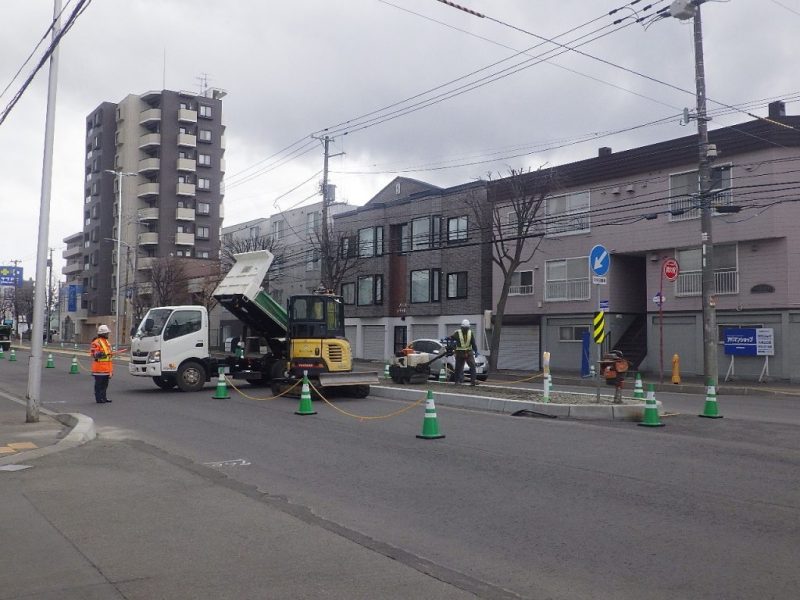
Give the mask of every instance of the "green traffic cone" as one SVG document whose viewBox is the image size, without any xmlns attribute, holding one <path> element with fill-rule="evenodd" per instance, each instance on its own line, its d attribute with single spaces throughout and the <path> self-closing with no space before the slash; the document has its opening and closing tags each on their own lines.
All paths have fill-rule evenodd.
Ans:
<svg viewBox="0 0 800 600">
<path fill-rule="evenodd" d="M 390 377 L 390 367 L 388 362 L 386 362 L 384 367 L 383 376 L 384 379 L 389 379 Z"/>
<path fill-rule="evenodd" d="M 73 356 L 69 371 L 69 374 L 79 374 L 79 367 L 78 363 L 77 358 L 76 356 Z"/>
<path fill-rule="evenodd" d="M 229 399 L 230 397 L 228 391 L 223 367 L 219 367 L 218 374 L 218 380 L 214 396 L 213 394 L 212 399 Z"/>
<path fill-rule="evenodd" d="M 303 371 L 303 381 L 302 383 L 300 400 L 298 409 L 294 414 L 305 416 L 317 414 L 313 409 L 312 401 L 311 397 L 309 384 L 307 376 L 307 371 Z"/>
<path fill-rule="evenodd" d="M 698 417 L 710 418 L 714 419 L 723 418 L 723 416 L 719 414 L 715 386 L 712 380 L 708 381 L 707 395 L 704 406 L 704 412 Z"/>
<path fill-rule="evenodd" d="M 13 362 L 17 361 L 15 349 L 13 347 L 10 351 L 9 360 L 8 358 L 9 362 Z"/>
<path fill-rule="evenodd" d="M 45 368 L 55 368 L 54 359 L 52 353 L 49 353 L 47 359 Z"/>
<path fill-rule="evenodd" d="M 446 436 L 439 433 L 438 420 L 433 396 L 433 392 L 429 390 L 427 395 L 422 433 L 415 437 L 422 439 L 438 439 L 443 438 Z"/>
<path fill-rule="evenodd" d="M 660 422 L 653 384 L 649 384 L 646 400 L 643 420 L 638 424 L 639 426 L 654 427 L 661 427 L 665 425 Z"/>
<path fill-rule="evenodd" d="M 438 382 L 441 383 L 446 383 L 447 379 L 447 371 L 445 366 L 442 366 L 442 367 L 439 372 L 438 378 Z"/>
<path fill-rule="evenodd" d="M 633 398 L 639 401 L 644 401 L 645 399 L 641 374 L 637 373 L 634 387 L 634 391 Z"/>
<path fill-rule="evenodd" d="M 5 357 L 2 345 L 0 345 L 0 360 L 4 359 Z"/>
</svg>

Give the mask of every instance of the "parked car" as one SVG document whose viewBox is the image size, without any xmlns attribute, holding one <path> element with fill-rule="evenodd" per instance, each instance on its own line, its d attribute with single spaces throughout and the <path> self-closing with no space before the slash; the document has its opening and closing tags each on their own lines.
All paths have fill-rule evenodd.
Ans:
<svg viewBox="0 0 800 600">
<path fill-rule="evenodd" d="M 432 339 L 418 339 L 411 342 L 409 345 L 414 351 L 432 354 L 438 354 L 444 351 L 445 346 L 440 340 Z M 431 378 L 438 378 L 443 363 L 448 372 L 448 380 L 450 380 L 455 370 L 455 355 L 441 357 L 430 364 L 431 374 Z M 477 370 L 476 376 L 479 381 L 486 381 L 488 377 L 488 361 L 486 357 L 482 355 L 478 355 L 475 359 Z M 471 368 L 465 364 L 464 376 L 466 381 L 470 377 Z"/>
</svg>

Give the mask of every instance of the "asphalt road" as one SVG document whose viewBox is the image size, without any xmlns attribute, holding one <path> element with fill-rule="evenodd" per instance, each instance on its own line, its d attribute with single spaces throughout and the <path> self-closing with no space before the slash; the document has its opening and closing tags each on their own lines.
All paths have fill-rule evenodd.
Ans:
<svg viewBox="0 0 800 600">
<path fill-rule="evenodd" d="M 439 407 L 439 422 L 446 439 L 432 441 L 415 439 L 422 425 L 422 407 L 387 420 L 363 420 L 342 415 L 323 403 L 315 405 L 320 414 L 308 417 L 294 416 L 297 400 L 252 401 L 233 394 L 232 400 L 212 400 L 213 385 L 196 394 L 160 391 L 148 380 L 131 378 L 122 366 L 110 385 L 110 405 L 94 405 L 89 376 L 66 375 L 67 358 L 58 358 L 58 369 L 43 371 L 44 406 L 54 410 L 83 412 L 95 418 L 102 436 L 138 438 L 201 463 L 243 459 L 248 465 L 218 467 L 232 477 L 311 509 L 316 515 L 338 525 L 342 534 L 357 539 L 362 535 L 442 567 L 442 579 L 465 577 L 481 583 L 480 597 L 651 599 L 700 598 L 796 598 L 800 589 L 800 428 L 797 421 L 800 404 L 748 397 L 747 418 L 737 418 L 721 403 L 724 420 L 699 419 L 692 412 L 666 419 L 667 427 L 652 430 L 625 423 L 528 419 Z M 335 405 L 358 414 L 381 416 L 403 407 L 402 403 L 371 398 L 364 400 L 338 399 Z M 0 389 L 24 395 L 27 363 L 22 352 L 18 363 L 0 362 Z M 775 405 L 792 418 L 770 420 Z M 248 394 L 268 396 L 267 390 L 248 388 Z"/>
</svg>

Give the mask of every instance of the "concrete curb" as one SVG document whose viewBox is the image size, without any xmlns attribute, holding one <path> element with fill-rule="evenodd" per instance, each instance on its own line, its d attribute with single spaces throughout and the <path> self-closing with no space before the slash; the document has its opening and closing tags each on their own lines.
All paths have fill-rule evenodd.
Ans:
<svg viewBox="0 0 800 600">
<path fill-rule="evenodd" d="M 591 404 L 561 404 L 526 401 L 484 396 L 455 394 L 447 392 L 434 392 L 435 401 L 438 405 L 509 414 L 522 410 L 528 410 L 558 417 L 582 420 L 611 420 L 642 421 L 645 404 L 623 405 Z M 372 385 L 372 394 L 380 397 L 413 402 L 421 397 L 421 390 Z M 657 401 L 659 414 L 664 415 L 662 402 Z"/>
<path fill-rule="evenodd" d="M 11 464 L 18 464 L 82 445 L 96 438 L 96 427 L 93 419 L 80 413 L 63 413 L 57 414 L 41 407 L 39 412 L 46 416 L 55 419 L 71 430 L 61 439 L 52 445 L 0 458 L 0 466 Z M 0 391 L 0 395 L 23 406 L 27 404 L 19 399 Z"/>
</svg>

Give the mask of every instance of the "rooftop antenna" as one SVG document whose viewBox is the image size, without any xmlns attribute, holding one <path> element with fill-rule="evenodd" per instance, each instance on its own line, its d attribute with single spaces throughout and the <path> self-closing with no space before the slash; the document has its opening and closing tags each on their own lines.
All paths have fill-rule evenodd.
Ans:
<svg viewBox="0 0 800 600">
<path fill-rule="evenodd" d="M 166 49 L 165 45 L 163 49 L 162 72 L 162 89 L 166 89 Z"/>
<path fill-rule="evenodd" d="M 198 77 L 195 78 L 199 81 L 200 89 L 200 96 L 206 96 L 208 89 L 208 73 L 200 73 L 202 74 Z"/>
</svg>

